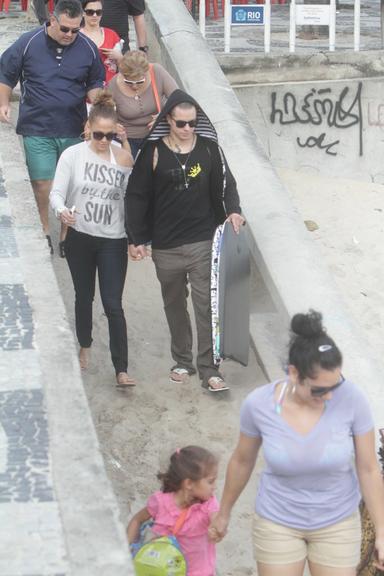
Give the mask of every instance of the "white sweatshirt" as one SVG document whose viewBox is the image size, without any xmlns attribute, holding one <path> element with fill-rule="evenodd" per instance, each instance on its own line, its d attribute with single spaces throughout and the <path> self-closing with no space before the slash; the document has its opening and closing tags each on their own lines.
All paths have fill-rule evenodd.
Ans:
<svg viewBox="0 0 384 576">
<path fill-rule="evenodd" d="M 124 224 L 124 198 L 128 180 L 132 168 L 121 166 L 103 159 L 93 152 L 86 141 L 66 149 L 59 159 L 50 196 L 50 204 L 56 214 L 62 209 L 76 207 L 76 222 L 73 227 L 78 231 L 94 236 L 112 238 L 121 238 L 126 236 Z M 114 156 L 112 151 L 112 161 Z"/>
</svg>

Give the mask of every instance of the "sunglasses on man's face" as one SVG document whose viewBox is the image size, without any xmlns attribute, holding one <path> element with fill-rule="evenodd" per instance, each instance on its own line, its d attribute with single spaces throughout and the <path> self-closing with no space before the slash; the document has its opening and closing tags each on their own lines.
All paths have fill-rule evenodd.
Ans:
<svg viewBox="0 0 384 576">
<path fill-rule="evenodd" d="M 102 141 L 105 137 L 107 141 L 110 142 L 117 137 L 117 134 L 114 132 L 109 132 L 105 133 L 101 131 L 94 131 L 93 133 L 92 131 L 92 136 L 95 140 L 100 141 Z"/>
<path fill-rule="evenodd" d="M 312 396 L 315 397 L 321 397 L 335 390 L 339 387 L 345 382 L 345 379 L 342 375 L 340 381 L 335 384 L 335 385 L 328 387 L 324 387 L 310 386 L 310 391 Z"/>
<path fill-rule="evenodd" d="M 177 128 L 183 128 L 187 125 L 191 128 L 195 128 L 197 125 L 197 119 L 189 120 L 191 121 L 177 120 L 173 118 L 172 118 L 174 121 Z"/>
<path fill-rule="evenodd" d="M 124 78 L 124 82 L 129 85 L 140 85 L 144 83 L 145 83 L 146 79 L 144 78 L 136 81 L 132 80 L 127 80 L 129 79 Z"/>
<path fill-rule="evenodd" d="M 74 28 L 72 28 L 60 25 L 59 28 L 61 32 L 65 34 L 69 34 L 70 33 L 74 35 L 79 33 L 80 29 L 80 27 Z"/>
<path fill-rule="evenodd" d="M 101 9 L 85 9 L 84 12 L 87 16 L 93 16 L 95 15 L 99 17 L 102 16 L 103 10 Z"/>
</svg>

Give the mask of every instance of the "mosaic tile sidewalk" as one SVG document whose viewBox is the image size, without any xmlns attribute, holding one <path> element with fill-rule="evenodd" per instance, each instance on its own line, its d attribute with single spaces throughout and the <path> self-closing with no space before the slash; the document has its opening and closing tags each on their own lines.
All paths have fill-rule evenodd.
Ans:
<svg viewBox="0 0 384 576">
<path fill-rule="evenodd" d="M 68 572 L 62 525 L 53 487 L 49 455 L 49 437 L 46 411 L 38 354 L 34 341 L 34 319 L 24 281 L 16 242 L 13 230 L 9 202 L 5 183 L 0 168 L 0 390 L 0 576 L 65 576 Z M 13 374 L 6 374 L 11 369 Z"/>
</svg>

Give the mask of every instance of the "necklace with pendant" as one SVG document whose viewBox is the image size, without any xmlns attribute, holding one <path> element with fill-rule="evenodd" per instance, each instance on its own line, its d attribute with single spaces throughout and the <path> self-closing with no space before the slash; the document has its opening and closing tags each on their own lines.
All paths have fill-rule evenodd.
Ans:
<svg viewBox="0 0 384 576">
<path fill-rule="evenodd" d="M 189 189 L 189 184 L 186 173 L 187 164 L 188 162 L 195 145 L 196 137 L 197 136 L 194 136 L 191 147 L 188 153 L 188 155 L 184 163 L 181 162 L 173 148 L 173 143 L 168 135 L 168 142 L 169 146 L 183 173 L 185 189 Z M 179 154 L 183 154 L 183 152 L 179 152 Z"/>
</svg>

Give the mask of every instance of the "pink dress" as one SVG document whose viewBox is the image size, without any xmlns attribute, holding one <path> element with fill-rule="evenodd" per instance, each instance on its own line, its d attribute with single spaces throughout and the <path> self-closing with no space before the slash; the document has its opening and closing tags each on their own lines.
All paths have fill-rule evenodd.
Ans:
<svg viewBox="0 0 384 576">
<path fill-rule="evenodd" d="M 179 543 L 187 563 L 187 576 L 215 576 L 216 557 L 215 544 L 208 539 L 208 531 L 211 515 L 219 510 L 219 503 L 213 495 L 208 501 L 194 504 L 190 507 L 185 521 L 177 535 Z M 174 493 L 165 493 L 158 491 L 148 498 L 147 509 L 154 521 L 152 531 L 161 536 L 170 535 L 175 524 L 182 511 L 176 504 L 174 498 Z"/>
</svg>

